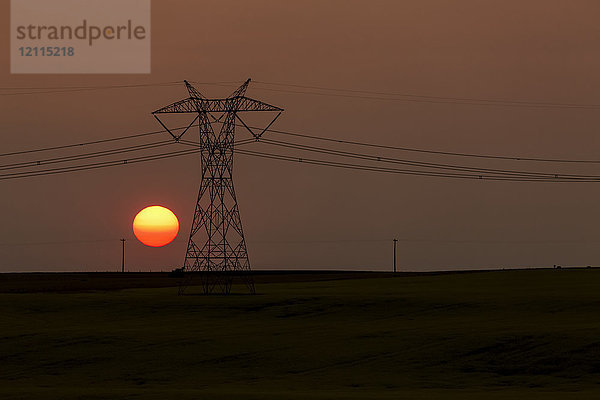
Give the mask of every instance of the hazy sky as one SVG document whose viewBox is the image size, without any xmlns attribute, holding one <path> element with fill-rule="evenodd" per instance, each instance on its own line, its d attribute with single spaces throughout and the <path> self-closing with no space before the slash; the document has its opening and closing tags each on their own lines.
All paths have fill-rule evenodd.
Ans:
<svg viewBox="0 0 600 400">
<path fill-rule="evenodd" d="M 460 0 L 362 1 L 210 1 L 154 0 L 152 18 L 152 75 L 11 75 L 9 71 L 9 0 L 0 1 L 0 87 L 28 87 L 137 84 L 189 80 L 205 82 L 242 81 L 249 77 L 259 81 L 438 96 L 600 104 L 600 3 L 596 1 L 464 1 Z M 350 171 L 239 156 L 235 161 L 235 184 L 253 268 L 392 268 L 392 238 L 399 237 L 399 268 L 418 270 L 483 267 L 569 265 L 600 265 L 600 231 L 598 216 L 600 184 L 506 183 L 450 180 Z M 127 237 L 127 265 L 134 270 L 170 269 L 182 263 L 199 183 L 199 159 L 194 156 L 101 170 L 0 182 L 0 271 L 62 270 L 102 270 L 120 268 L 121 237 Z M 321 136 L 447 151 L 510 155 L 600 159 L 599 110 L 514 107 L 386 101 L 267 91 L 257 83 L 247 94 L 286 109 L 274 127 Z M 159 129 L 150 112 L 186 95 L 184 85 L 55 94 L 0 96 L 2 152 L 120 136 Z M 170 207 L 180 218 L 181 231 L 176 242 L 162 249 L 145 248 L 134 239 L 130 225 L 137 211 L 152 203 Z M 204 94 L 215 97 L 228 95 L 234 87 L 197 85 Z M 535 168 L 528 164 L 479 162 L 473 165 L 490 167 Z M 600 175 L 600 167 L 590 166 L 585 172 Z M 441 161 L 439 157 L 417 157 L 425 161 Z M 239 139 L 248 136 L 238 128 Z"/>
</svg>

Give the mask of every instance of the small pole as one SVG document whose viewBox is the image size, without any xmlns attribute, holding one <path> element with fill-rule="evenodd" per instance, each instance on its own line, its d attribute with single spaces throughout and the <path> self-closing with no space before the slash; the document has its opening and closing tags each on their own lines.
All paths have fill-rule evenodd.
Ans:
<svg viewBox="0 0 600 400">
<path fill-rule="evenodd" d="M 394 247 L 394 254 L 393 261 L 394 259 L 393 268 L 395 274 L 397 272 L 396 261 L 396 252 L 397 244 L 398 240 L 397 239 L 393 239 Z"/>
<path fill-rule="evenodd" d="M 123 238 L 119 240 L 122 242 L 122 273 L 124 273 L 125 257 L 125 242 L 127 240 Z"/>
</svg>

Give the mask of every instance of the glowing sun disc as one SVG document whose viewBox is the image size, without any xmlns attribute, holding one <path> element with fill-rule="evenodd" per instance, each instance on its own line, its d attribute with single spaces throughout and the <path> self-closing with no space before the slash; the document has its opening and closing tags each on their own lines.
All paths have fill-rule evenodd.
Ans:
<svg viewBox="0 0 600 400">
<path fill-rule="evenodd" d="M 135 217 L 133 223 L 133 230 L 136 237 L 141 243 L 151 247 L 159 247 L 164 246 L 172 242 L 178 234 L 179 228 L 179 223 L 177 218 L 172 211 L 165 207 L 156 205 L 143 208 Z"/>
</svg>

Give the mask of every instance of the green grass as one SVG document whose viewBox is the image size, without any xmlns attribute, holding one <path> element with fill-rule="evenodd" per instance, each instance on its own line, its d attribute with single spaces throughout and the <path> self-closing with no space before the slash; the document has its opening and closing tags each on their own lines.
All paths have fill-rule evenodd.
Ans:
<svg viewBox="0 0 600 400">
<path fill-rule="evenodd" d="M 169 288 L 77 293 L 0 294 L 0 399 L 396 399 L 510 399 L 523 398 L 558 399 L 587 399 L 600 397 L 600 270 L 592 269 L 564 270 L 510 271 L 449 275 L 263 284 L 258 287 L 259 295 L 208 296 L 176 296 L 176 289 Z"/>
</svg>

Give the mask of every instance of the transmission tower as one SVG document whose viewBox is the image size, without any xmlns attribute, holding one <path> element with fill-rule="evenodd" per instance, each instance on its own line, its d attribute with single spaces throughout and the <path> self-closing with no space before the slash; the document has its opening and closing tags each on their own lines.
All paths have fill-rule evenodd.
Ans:
<svg viewBox="0 0 600 400">
<path fill-rule="evenodd" d="M 251 293 L 255 292 L 254 283 L 249 273 L 250 265 L 232 175 L 234 156 L 234 145 L 235 127 L 238 122 L 258 140 L 280 115 L 284 109 L 244 96 L 251 79 L 249 79 L 226 98 L 208 99 L 186 80 L 185 84 L 189 97 L 154 111 L 153 115 L 177 143 L 189 129 L 197 125 L 199 129 L 199 139 L 201 162 L 201 181 L 183 267 L 184 279 L 178 292 L 182 295 L 194 272 L 200 272 L 201 285 L 205 294 L 216 292 L 226 294 L 230 293 L 234 275 L 240 275 Z M 240 113 L 246 112 L 276 112 L 277 114 L 263 130 L 259 131 L 251 129 L 242 119 Z M 195 114 L 193 121 L 179 134 L 175 134 L 158 116 L 163 114 Z"/>
</svg>

